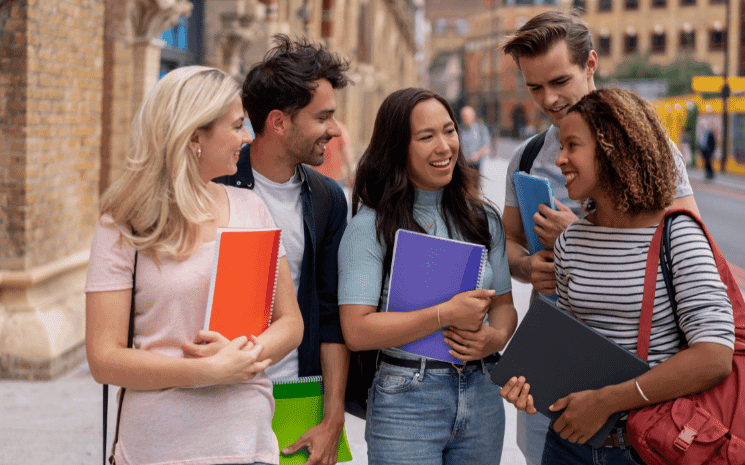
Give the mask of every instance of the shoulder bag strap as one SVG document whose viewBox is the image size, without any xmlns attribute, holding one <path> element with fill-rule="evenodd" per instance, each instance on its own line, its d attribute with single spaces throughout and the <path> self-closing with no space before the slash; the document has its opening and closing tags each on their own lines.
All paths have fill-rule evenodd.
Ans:
<svg viewBox="0 0 745 465">
<path fill-rule="evenodd" d="M 544 143 L 548 130 L 544 130 L 529 141 L 522 153 L 519 165 L 519 170 L 524 172 L 529 173 L 536 158 Z"/>
<path fill-rule="evenodd" d="M 135 306 L 135 293 L 136 275 L 138 252 L 135 250 L 133 269 L 132 289 L 128 331 L 128 348 L 133 347 Z M 108 417 L 107 413 L 108 409 L 108 394 L 109 388 L 108 384 L 103 384 L 103 464 L 106 465 L 106 455 L 107 429 Z M 125 388 L 121 388 L 117 413 L 116 429 L 113 443 L 112 444 L 112 453 L 108 461 L 113 464 L 113 453 L 118 440 L 120 418 L 122 409 L 123 399 Z"/>
</svg>

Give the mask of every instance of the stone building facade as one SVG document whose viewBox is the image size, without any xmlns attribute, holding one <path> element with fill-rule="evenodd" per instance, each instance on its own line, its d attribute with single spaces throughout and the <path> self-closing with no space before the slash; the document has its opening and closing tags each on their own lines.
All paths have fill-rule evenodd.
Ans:
<svg viewBox="0 0 745 465">
<path fill-rule="evenodd" d="M 347 124 L 353 139 L 353 152 L 360 153 L 370 135 L 376 110 L 384 97 L 397 88 L 418 84 L 413 16 L 417 6 L 407 0 L 0 0 L 0 378 L 52 378 L 84 358 L 85 312 L 84 284 L 90 243 L 98 215 L 99 196 L 124 167 L 123 157 L 132 118 L 143 98 L 165 70 L 182 64 L 203 63 L 240 76 L 266 52 L 276 31 L 322 41 L 351 60 L 354 84 L 339 94 L 339 118 Z M 164 33 L 186 21 L 190 24 L 189 43 L 196 41 L 201 53 L 179 55 L 168 48 Z"/>
</svg>

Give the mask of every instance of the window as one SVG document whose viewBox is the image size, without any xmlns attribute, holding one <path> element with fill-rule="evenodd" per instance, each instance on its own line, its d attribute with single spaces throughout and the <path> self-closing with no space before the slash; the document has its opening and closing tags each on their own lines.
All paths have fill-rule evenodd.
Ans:
<svg viewBox="0 0 745 465">
<path fill-rule="evenodd" d="M 715 5 L 720 4 L 726 4 L 727 2 L 727 0 L 709 0 L 709 4 Z"/>
<path fill-rule="evenodd" d="M 584 13 L 587 11 L 586 6 L 586 1 L 584 0 L 573 0 L 573 7 L 579 11 L 579 12 Z"/>
<path fill-rule="evenodd" d="M 680 0 L 680 5 L 683 6 L 695 6 L 696 4 L 696 0 Z"/>
<path fill-rule="evenodd" d="M 711 29 L 709 32 L 709 51 L 723 51 L 727 38 L 727 33 L 723 30 Z"/>
<path fill-rule="evenodd" d="M 628 55 L 629 54 L 633 54 L 637 52 L 638 43 L 636 34 L 626 34 L 624 41 L 624 53 Z"/>
<path fill-rule="evenodd" d="M 599 0 L 598 5 L 598 12 L 608 12 L 612 11 L 612 0 Z"/>
<path fill-rule="evenodd" d="M 666 34 L 663 32 L 652 32 L 650 41 L 651 45 L 650 51 L 654 54 L 664 54 L 666 50 Z"/>
<path fill-rule="evenodd" d="M 611 52 L 611 40 L 609 36 L 601 36 L 599 39 L 599 43 L 598 54 L 601 56 L 610 56 Z"/>
<path fill-rule="evenodd" d="M 667 0 L 652 0 L 651 3 L 652 8 L 665 8 L 667 3 Z"/>
<path fill-rule="evenodd" d="M 679 46 L 681 50 L 688 51 L 695 51 L 695 31 L 692 30 L 687 32 L 682 30 L 680 33 L 680 37 Z"/>
<path fill-rule="evenodd" d="M 625 0 L 625 9 L 628 10 L 636 10 L 639 8 L 639 4 L 638 0 Z"/>
</svg>

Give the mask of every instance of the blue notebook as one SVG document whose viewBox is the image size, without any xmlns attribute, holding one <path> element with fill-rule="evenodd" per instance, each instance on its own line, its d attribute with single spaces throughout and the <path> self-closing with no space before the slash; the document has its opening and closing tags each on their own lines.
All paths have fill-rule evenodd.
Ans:
<svg viewBox="0 0 745 465">
<path fill-rule="evenodd" d="M 539 205 L 545 204 L 555 209 L 554 199 L 550 181 L 549 180 L 520 171 L 515 171 L 513 177 L 515 184 L 517 198 L 528 249 L 531 255 L 547 247 L 539 241 L 538 235 L 534 231 L 535 223 L 533 219 L 534 214 L 538 212 Z"/>
<path fill-rule="evenodd" d="M 484 269 L 487 258 L 487 251 L 484 246 L 461 241 L 437 237 L 415 232 L 399 229 L 396 234 L 394 246 L 386 311 L 412 311 L 432 306 L 447 301 L 458 293 L 481 288 Z M 442 329 L 428 336 L 397 348 L 411 353 L 453 363 L 464 363 L 447 352 L 451 349 L 444 341 Z"/>
</svg>

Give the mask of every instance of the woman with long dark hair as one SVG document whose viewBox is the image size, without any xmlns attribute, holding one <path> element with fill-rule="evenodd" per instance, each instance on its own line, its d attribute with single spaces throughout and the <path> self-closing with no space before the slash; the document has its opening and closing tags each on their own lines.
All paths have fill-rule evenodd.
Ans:
<svg viewBox="0 0 745 465">
<path fill-rule="evenodd" d="M 480 198 L 476 185 L 478 173 L 467 165 L 459 145 L 458 127 L 453 110 L 441 96 L 423 89 L 407 88 L 390 94 L 379 108 L 370 144 L 360 161 L 353 188 L 353 216 L 339 247 L 340 284 L 339 289 L 340 316 L 345 339 L 352 350 L 382 349 L 380 362 L 368 401 L 366 433 L 369 464 L 455 464 L 494 463 L 501 456 L 504 428 L 504 412 L 498 387 L 489 381 L 489 373 L 516 326 L 502 222 L 495 208 Z M 399 228 L 483 245 L 489 250 L 482 289 L 459 293 L 445 302 L 410 312 L 385 312 L 383 304 L 387 299 L 395 235 Z M 456 364 L 414 355 L 396 348 L 443 329 L 451 355 L 463 362 Z"/>
</svg>

